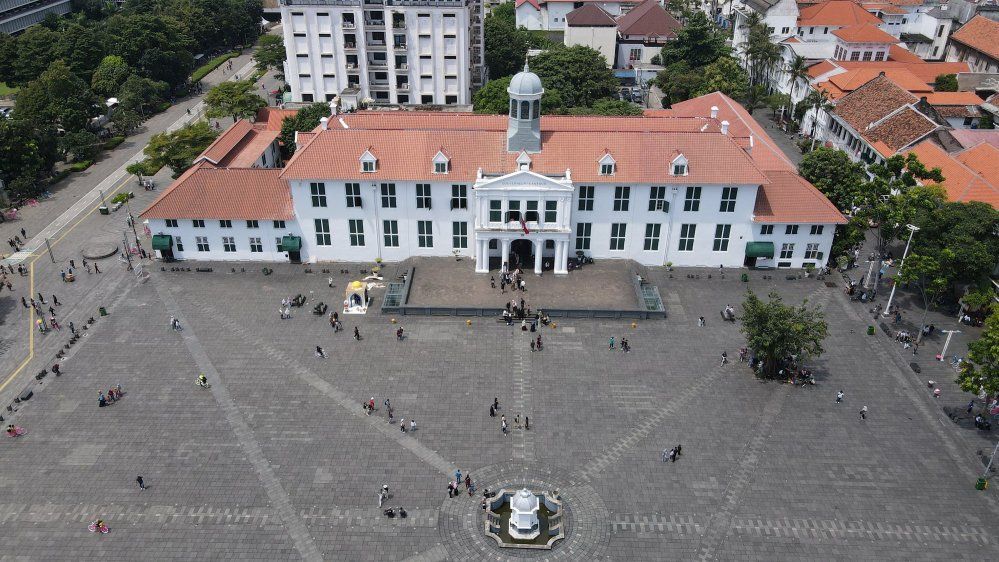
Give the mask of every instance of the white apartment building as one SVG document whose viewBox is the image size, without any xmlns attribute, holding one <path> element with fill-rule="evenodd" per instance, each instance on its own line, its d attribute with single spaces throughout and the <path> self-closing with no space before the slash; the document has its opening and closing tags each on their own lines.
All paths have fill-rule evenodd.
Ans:
<svg viewBox="0 0 999 562">
<path fill-rule="evenodd" d="M 249 144 L 225 134 L 206 152 L 232 151 L 239 155 L 201 159 L 141 213 L 155 237 L 153 247 L 163 258 L 209 260 L 396 262 L 414 256 L 466 256 L 480 273 L 503 265 L 566 274 L 569 257 L 581 253 L 600 259 L 631 259 L 645 265 L 798 267 L 823 264 L 828 257 L 836 225 L 846 221 L 824 196 L 803 180 L 758 124 L 736 103 L 718 92 L 675 105 L 673 110 L 634 117 L 540 116 L 540 101 L 544 93 L 540 79 L 526 69 L 511 80 L 508 116 L 461 113 L 362 111 L 324 119 L 315 131 L 298 134 L 296 154 L 281 168 L 237 169 L 223 165 L 227 161 L 256 162 L 259 145 L 246 155 Z"/>
<path fill-rule="evenodd" d="M 0 0 L 0 33 L 13 35 L 21 32 L 33 25 L 40 23 L 50 14 L 61 16 L 72 11 L 72 0 Z"/>
<path fill-rule="evenodd" d="M 470 104 L 472 91 L 484 82 L 484 60 L 481 0 L 281 0 L 280 5 L 287 56 L 284 71 L 293 102 L 340 101 L 343 108 L 353 107 L 367 98 L 380 105 L 455 104 Z"/>
<path fill-rule="evenodd" d="M 565 32 L 567 25 L 567 17 L 569 13 L 586 4 L 594 4 L 611 16 L 615 17 L 626 13 L 639 4 L 642 0 L 516 0 L 516 22 L 518 27 L 524 27 L 530 30 L 539 30 Z"/>
</svg>

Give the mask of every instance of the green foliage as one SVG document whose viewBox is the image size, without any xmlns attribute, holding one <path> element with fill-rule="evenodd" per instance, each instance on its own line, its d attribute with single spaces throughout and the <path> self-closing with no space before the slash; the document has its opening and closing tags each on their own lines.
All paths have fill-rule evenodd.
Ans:
<svg viewBox="0 0 999 562">
<path fill-rule="evenodd" d="M 703 78 L 700 72 L 694 69 L 686 62 L 680 61 L 669 65 L 657 75 L 654 81 L 664 94 L 663 104 L 664 108 L 696 96 L 695 92 L 700 91 L 703 85 Z"/>
<path fill-rule="evenodd" d="M 820 147 L 804 156 L 799 165 L 799 174 L 813 184 L 840 210 L 849 210 L 859 200 L 862 187 L 868 180 L 863 166 L 857 163 L 852 162 L 845 152 L 830 148 Z"/>
<path fill-rule="evenodd" d="M 741 318 L 741 330 L 747 340 L 748 348 L 763 362 L 762 373 L 765 378 L 776 378 L 782 362 L 794 355 L 800 363 L 807 358 L 816 358 L 824 352 L 822 343 L 826 336 L 828 328 L 822 312 L 818 307 L 810 308 L 805 300 L 799 308 L 784 304 L 780 295 L 775 291 L 770 293 L 767 301 L 760 300 L 753 291 L 749 291 L 743 304 L 743 314 Z"/>
<path fill-rule="evenodd" d="M 745 71 L 734 57 L 727 56 L 719 58 L 701 70 L 702 82 L 700 86 L 695 92 L 695 97 L 718 91 L 723 93 L 734 99 L 741 99 L 746 95 L 747 85 L 747 76 Z"/>
<path fill-rule="evenodd" d="M 112 204 L 117 203 L 123 204 L 130 199 L 135 197 L 133 192 L 122 192 L 115 195 L 110 201 Z"/>
<path fill-rule="evenodd" d="M 159 82 L 133 74 L 122 85 L 119 92 L 119 107 L 123 110 L 134 112 L 143 117 L 151 113 L 155 113 L 159 105 L 163 103 L 170 86 L 164 82 Z"/>
<path fill-rule="evenodd" d="M 980 285 L 970 288 L 961 300 L 961 302 L 966 309 L 973 312 L 986 311 L 990 311 L 994 308 L 996 292 L 992 285 L 989 281 L 983 281 Z"/>
<path fill-rule="evenodd" d="M 146 159 L 139 162 L 133 163 L 126 167 L 126 171 L 130 174 L 140 176 L 151 176 L 157 174 L 164 164 L 160 162 L 156 162 Z"/>
<path fill-rule="evenodd" d="M 124 142 L 126 136 L 115 136 L 106 140 L 103 144 L 103 149 L 110 150 L 115 148 Z"/>
<path fill-rule="evenodd" d="M 878 252 L 883 253 L 889 244 L 908 232 L 905 225 L 912 222 L 918 210 L 931 211 L 940 207 L 946 196 L 941 187 L 930 184 L 918 187 L 916 182 L 925 180 L 944 181 L 939 169 L 928 170 L 921 164 L 916 156 L 911 153 L 903 157 L 899 155 L 890 158 L 882 164 L 870 164 L 866 170 L 874 177 L 864 185 L 858 197 L 862 215 L 877 225 L 876 238 Z"/>
<path fill-rule="evenodd" d="M 100 150 L 100 142 L 95 134 L 84 130 L 68 132 L 60 138 L 59 143 L 61 149 L 71 161 L 78 162 L 94 159 Z"/>
<path fill-rule="evenodd" d="M 196 69 L 191 75 L 190 80 L 192 83 L 196 83 L 203 79 L 208 74 L 220 66 L 227 61 L 233 58 L 238 57 L 240 53 L 236 51 L 232 51 L 216 57 Z M 273 36 L 268 35 L 262 39 L 266 39 Z"/>
<path fill-rule="evenodd" d="M 484 23 L 485 61 L 491 77 L 495 79 L 512 75 L 520 71 L 523 67 L 528 49 L 544 49 L 548 50 L 561 48 L 561 44 L 550 41 L 543 32 L 531 31 L 516 26 L 515 7 L 511 1 L 496 6 L 486 18 Z"/>
<path fill-rule="evenodd" d="M 18 96 L 15 112 L 19 117 L 29 120 L 37 126 L 41 126 L 53 123 L 60 125 L 67 131 L 76 131 L 84 129 L 90 117 L 97 114 L 95 107 L 96 99 L 85 82 L 77 76 L 61 61 L 55 61 L 38 78 L 27 85 Z"/>
<path fill-rule="evenodd" d="M 300 110 L 296 115 L 285 117 L 282 122 L 279 139 L 282 143 L 285 157 L 290 157 L 295 151 L 295 133 L 314 130 L 319 124 L 322 117 L 330 117 L 331 114 L 329 105 L 324 102 L 316 102 Z"/>
<path fill-rule="evenodd" d="M 76 162 L 69 166 L 69 170 L 72 172 L 80 172 L 84 171 L 94 164 L 93 160 L 83 160 L 85 161 Z"/>
<path fill-rule="evenodd" d="M 843 225 L 837 225 L 833 242 L 830 252 L 830 257 L 836 257 L 837 261 L 841 257 L 845 257 L 849 263 L 850 258 L 847 255 L 850 250 L 859 244 L 864 242 L 866 238 L 867 225 L 866 220 L 861 217 L 851 217 L 848 223 Z"/>
<path fill-rule="evenodd" d="M 33 196 L 37 194 L 36 181 L 43 173 L 49 170 L 58 157 L 57 148 L 54 141 L 54 135 L 50 133 L 44 134 L 27 121 L 19 118 L 11 119 L 0 118 L 0 158 L 0 178 L 6 183 L 8 192 L 12 194 L 12 198 Z M 20 187 L 14 189 L 15 184 Z"/>
<path fill-rule="evenodd" d="M 145 162 L 146 170 L 152 167 L 157 170 L 164 165 L 170 166 L 174 173 L 173 177 L 177 177 L 192 165 L 194 159 L 212 143 L 218 134 L 206 121 L 199 121 L 172 132 L 158 133 L 151 138 L 149 143 L 143 151 L 147 158 Z"/>
<path fill-rule="evenodd" d="M 507 92 L 511 79 L 510 75 L 502 78 L 491 80 L 476 92 L 473 96 L 474 111 L 477 113 L 490 114 L 503 114 L 507 113 L 509 106 L 509 95 Z"/>
<path fill-rule="evenodd" d="M 668 42 L 663 48 L 660 54 L 661 63 L 666 66 L 681 62 L 688 64 L 692 68 L 699 68 L 707 66 L 720 58 L 729 54 L 730 50 L 725 44 L 726 36 L 702 11 L 696 10 L 687 17 L 684 27 L 679 30 L 676 40 Z"/>
<path fill-rule="evenodd" d="M 204 100 L 207 106 L 206 116 L 216 118 L 232 116 L 234 120 L 242 117 L 247 118 L 253 117 L 259 109 L 266 106 L 266 101 L 255 93 L 254 83 L 249 81 L 236 81 L 234 82 L 225 82 L 213 88 L 205 95 Z"/>
<path fill-rule="evenodd" d="M 913 222 L 922 228 L 913 238 L 913 251 L 936 256 L 943 255 L 944 250 L 950 253 L 946 265 L 954 284 L 975 283 L 988 277 L 995 264 L 999 262 L 999 238 L 995 234 L 999 229 L 999 212 L 990 205 L 979 202 L 949 202 L 933 207 L 917 209 Z"/>
<path fill-rule="evenodd" d="M 958 83 L 956 74 L 940 74 L 935 79 L 935 90 L 945 92 L 958 92 Z"/>
<path fill-rule="evenodd" d="M 91 81 L 91 85 L 95 93 L 105 97 L 113 97 L 117 95 L 121 87 L 132 73 L 132 69 L 128 65 L 121 56 L 109 55 L 104 57 L 93 74 Z"/>
<path fill-rule="evenodd" d="M 917 287 L 924 303 L 924 320 L 930 308 L 938 303 L 940 299 L 951 285 L 953 270 L 946 266 L 953 259 L 952 252 L 948 249 L 944 249 L 938 257 L 912 252 L 906 257 L 898 273 L 896 281 Z M 920 322 L 921 326 L 926 322 Z"/>
<path fill-rule="evenodd" d="M 110 117 L 110 122 L 114 131 L 123 138 L 128 135 L 132 134 L 133 131 L 138 128 L 142 121 L 141 116 L 134 111 L 119 107 L 114 110 Z"/>
<path fill-rule="evenodd" d="M 561 107 L 591 107 L 597 100 L 616 97 L 618 80 L 607 66 L 603 55 L 587 46 L 577 46 L 547 51 L 536 56 L 531 62 L 531 70 L 539 76 L 546 90 L 555 90 L 561 97 Z"/>
<path fill-rule="evenodd" d="M 564 114 L 573 115 L 593 115 L 616 116 L 635 116 L 640 115 L 644 112 L 642 108 L 628 101 L 608 99 L 603 99 L 595 102 L 592 107 L 574 107 L 566 109 Z"/>
<path fill-rule="evenodd" d="M 977 394 L 983 390 L 987 395 L 994 395 L 999 392 L 999 315 L 993 314 L 986 319 L 984 329 L 978 339 L 968 345 L 969 350 L 968 359 L 956 380 L 962 390 Z"/>
<path fill-rule="evenodd" d="M 994 129 L 995 127 L 994 120 L 991 114 L 985 113 L 979 120 L 979 129 Z"/>
<path fill-rule="evenodd" d="M 283 68 L 283 64 L 286 58 L 286 51 L 284 46 L 283 37 L 276 35 L 263 35 L 258 42 L 258 48 L 254 56 L 258 69 L 265 71 L 271 69 L 280 72 Z"/>
</svg>

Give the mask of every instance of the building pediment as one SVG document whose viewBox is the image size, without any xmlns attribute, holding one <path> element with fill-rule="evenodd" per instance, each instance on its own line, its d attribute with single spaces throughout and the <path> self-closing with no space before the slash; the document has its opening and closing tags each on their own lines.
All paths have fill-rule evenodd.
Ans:
<svg viewBox="0 0 999 562">
<path fill-rule="evenodd" d="M 527 170 L 520 170 L 503 176 L 492 178 L 485 178 L 478 180 L 474 186 L 474 190 L 534 191 L 539 190 L 572 192 L 573 186 L 571 180 L 565 177 L 557 178 L 543 175 Z"/>
</svg>

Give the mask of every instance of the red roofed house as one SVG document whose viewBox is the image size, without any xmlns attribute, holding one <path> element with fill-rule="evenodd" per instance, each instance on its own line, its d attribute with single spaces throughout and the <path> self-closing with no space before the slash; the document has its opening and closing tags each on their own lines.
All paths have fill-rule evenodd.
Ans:
<svg viewBox="0 0 999 562">
<path fill-rule="evenodd" d="M 592 4 L 597 6 L 605 12 L 615 17 L 625 13 L 639 4 L 640 0 L 515 0 L 516 23 L 518 27 L 524 27 L 530 30 L 564 31 L 567 25 L 567 18 L 569 13 L 587 4 Z"/>
<path fill-rule="evenodd" d="M 298 135 L 297 151 L 282 169 L 236 168 L 224 162 L 246 162 L 238 143 L 220 141 L 208 158 L 186 172 L 141 214 L 155 235 L 161 256 L 195 260 L 398 261 L 414 256 L 466 256 L 480 273 L 503 264 L 566 275 L 569 257 L 579 252 L 601 259 L 631 259 L 646 265 L 722 266 L 766 265 L 789 268 L 824 264 L 829 254 L 836 226 L 846 220 L 816 189 L 802 179 L 759 124 L 735 102 L 718 92 L 679 104 L 672 110 L 634 117 L 568 116 L 541 117 L 539 104 L 544 92 L 540 79 L 526 68 L 510 80 L 508 116 L 464 113 L 364 111 L 326 118 L 316 130 Z M 240 136 L 247 126 L 238 124 L 230 135 Z M 222 145 L 234 147 L 223 155 Z"/>
<path fill-rule="evenodd" d="M 974 72 L 992 73 L 999 72 L 999 22 L 987 18 L 978 14 L 950 36 L 946 57 L 948 61 L 954 61 L 967 62 Z"/>
<path fill-rule="evenodd" d="M 948 200 L 957 202 L 980 201 L 999 209 L 999 153 L 999 148 L 988 143 L 982 143 L 954 154 L 949 154 L 936 144 L 929 140 L 925 140 L 905 152 L 916 154 L 921 163 L 929 168 L 940 168 L 944 178 L 943 186 L 946 190 Z"/>
<path fill-rule="evenodd" d="M 610 68 L 627 69 L 638 63 L 651 63 L 652 58 L 660 53 L 666 42 L 675 39 L 681 24 L 661 6 L 657 0 L 646 0 L 622 15 L 614 17 L 596 3 L 585 3 L 580 7 L 568 13 L 563 42 L 568 46 L 581 45 L 591 47 L 604 55 Z"/>
</svg>

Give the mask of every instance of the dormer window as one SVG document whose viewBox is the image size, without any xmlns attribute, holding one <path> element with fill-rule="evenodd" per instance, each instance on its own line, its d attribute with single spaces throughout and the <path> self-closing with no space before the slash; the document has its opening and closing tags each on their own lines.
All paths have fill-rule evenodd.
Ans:
<svg viewBox="0 0 999 562">
<path fill-rule="evenodd" d="M 681 154 L 672 160 L 672 175 L 677 176 L 684 176 L 688 175 L 688 162 L 686 158 Z"/>
<path fill-rule="evenodd" d="M 614 175 L 616 172 L 616 162 L 610 154 L 606 153 L 599 161 L 600 171 L 600 175 Z"/>
<path fill-rule="evenodd" d="M 361 171 L 365 173 L 374 173 L 377 169 L 377 158 L 369 151 L 371 150 L 366 150 L 360 158 L 361 164 Z"/>
<path fill-rule="evenodd" d="M 531 160 L 529 156 L 526 151 L 521 151 L 521 152 L 516 161 L 518 165 L 518 169 L 523 170 L 529 170 L 531 165 Z"/>
<path fill-rule="evenodd" d="M 448 156 L 441 150 L 436 155 L 433 160 L 433 174 L 447 174 L 450 170 L 450 161 Z"/>
</svg>

